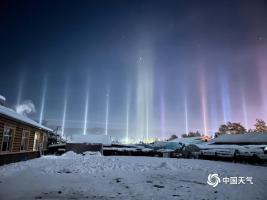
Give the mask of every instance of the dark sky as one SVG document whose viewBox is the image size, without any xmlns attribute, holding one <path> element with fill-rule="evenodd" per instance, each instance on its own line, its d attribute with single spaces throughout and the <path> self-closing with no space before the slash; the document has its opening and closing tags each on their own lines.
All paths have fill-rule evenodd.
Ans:
<svg viewBox="0 0 267 200">
<path fill-rule="evenodd" d="M 43 93 L 46 84 L 43 118 L 51 124 L 62 124 L 64 101 L 66 98 L 66 127 L 84 127 L 86 93 L 89 92 L 88 119 L 87 128 L 104 127 L 107 120 L 109 129 L 125 129 L 128 109 L 130 135 L 134 137 L 153 136 L 162 136 L 172 133 L 181 133 L 198 130 L 211 134 L 225 121 L 237 121 L 250 128 L 254 124 L 255 118 L 267 119 L 267 1 L 236 1 L 232 0 L 208 1 L 169 0 L 137 1 L 132 0 L 80 1 L 15 1 L 9 0 L 0 2 L 0 77 L 1 81 L 0 93 L 7 98 L 7 104 L 11 107 L 30 99 L 35 105 L 37 112 L 29 116 L 39 120 Z M 108 121 L 106 117 L 106 105 L 109 98 Z"/>
</svg>

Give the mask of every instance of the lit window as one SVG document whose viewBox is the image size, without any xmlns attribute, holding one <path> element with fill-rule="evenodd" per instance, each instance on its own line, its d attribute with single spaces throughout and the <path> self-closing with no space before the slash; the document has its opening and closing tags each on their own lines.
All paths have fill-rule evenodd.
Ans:
<svg viewBox="0 0 267 200">
<path fill-rule="evenodd" d="M 4 151 L 11 151 L 12 145 L 13 136 L 14 132 L 14 129 L 9 127 L 4 127 L 3 137 L 2 148 L 1 150 Z"/>
<path fill-rule="evenodd" d="M 43 147 L 42 143 L 42 140 L 41 133 L 37 132 L 35 132 L 34 143 L 34 148 L 32 149 L 37 150 L 42 150 L 42 145 Z"/>
</svg>

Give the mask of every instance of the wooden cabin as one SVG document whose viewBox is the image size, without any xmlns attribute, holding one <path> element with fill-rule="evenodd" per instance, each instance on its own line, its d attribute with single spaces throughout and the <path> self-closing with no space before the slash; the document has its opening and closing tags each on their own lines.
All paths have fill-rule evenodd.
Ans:
<svg viewBox="0 0 267 200">
<path fill-rule="evenodd" d="M 25 160 L 36 157 L 39 157 L 41 153 L 47 149 L 49 135 L 53 133 L 53 131 L 46 127 L 39 124 L 33 120 L 23 115 L 17 113 L 13 110 L 2 105 L 0 105 L 0 165 L 18 161 Z"/>
</svg>

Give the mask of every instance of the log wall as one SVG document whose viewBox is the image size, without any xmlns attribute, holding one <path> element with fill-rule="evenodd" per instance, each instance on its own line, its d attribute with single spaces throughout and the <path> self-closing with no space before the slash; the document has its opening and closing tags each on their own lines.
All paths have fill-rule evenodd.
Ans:
<svg viewBox="0 0 267 200">
<path fill-rule="evenodd" d="M 21 148 L 22 133 L 24 129 L 25 130 L 29 131 L 30 133 L 28 140 L 28 149 L 25 151 L 33 151 L 34 141 L 35 132 L 39 132 L 41 134 L 41 138 L 43 138 L 43 134 L 46 134 L 47 136 L 47 132 L 39 129 L 35 127 L 31 126 L 27 124 L 22 123 L 22 122 L 7 118 L 7 117 L 0 115 L 0 154 L 3 153 L 5 154 L 9 152 L 2 152 L 3 134 L 5 125 L 6 126 L 11 127 L 15 130 L 13 135 L 12 142 L 11 152 L 21 152 L 20 148 Z M 43 150 L 47 149 L 47 145 L 46 147 L 43 147 Z M 49 137 L 46 137 L 46 141 L 47 139 Z"/>
</svg>

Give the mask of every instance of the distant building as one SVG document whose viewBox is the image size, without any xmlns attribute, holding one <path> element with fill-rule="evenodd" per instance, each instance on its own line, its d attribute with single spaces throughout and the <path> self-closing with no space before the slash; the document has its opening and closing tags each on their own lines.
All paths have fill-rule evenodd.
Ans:
<svg viewBox="0 0 267 200">
<path fill-rule="evenodd" d="M 0 105 L 0 164 L 4 164 L 18 161 L 36 157 L 40 156 L 40 152 L 41 152 L 47 149 L 48 139 L 49 134 L 53 134 L 52 130 L 46 127 L 41 125 L 25 116 L 17 113 L 13 110 L 4 106 Z"/>
<path fill-rule="evenodd" d="M 187 145 L 194 144 L 200 144 L 204 142 L 207 142 L 211 140 L 211 137 L 209 136 L 198 136 L 196 137 L 192 137 L 178 138 L 168 141 L 169 143 L 174 142 L 183 144 Z"/>
<path fill-rule="evenodd" d="M 212 140 L 211 139 L 211 144 L 227 144 L 246 145 L 256 145 L 267 144 L 267 133 L 245 133 L 243 134 L 224 134 L 219 136 Z"/>
<path fill-rule="evenodd" d="M 76 143 L 85 144 L 83 143 L 92 144 L 101 144 L 105 146 L 111 146 L 112 142 L 111 137 L 109 135 L 97 134 L 89 134 L 85 135 L 81 134 L 73 134 L 67 141 L 67 143 Z"/>
<path fill-rule="evenodd" d="M 100 152 L 102 155 L 103 153 L 103 146 L 111 146 L 112 143 L 111 138 L 110 136 L 106 135 L 97 135 L 91 134 L 85 135 L 81 134 L 78 134 L 74 135 L 67 141 L 66 146 L 66 151 L 73 151 L 77 153 L 82 153 L 87 151 Z"/>
</svg>

